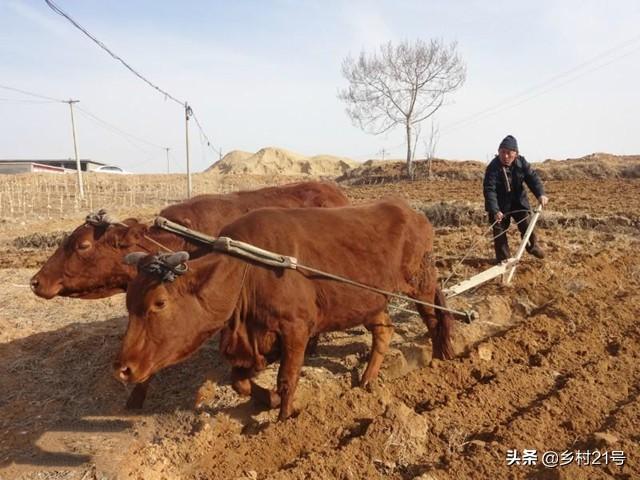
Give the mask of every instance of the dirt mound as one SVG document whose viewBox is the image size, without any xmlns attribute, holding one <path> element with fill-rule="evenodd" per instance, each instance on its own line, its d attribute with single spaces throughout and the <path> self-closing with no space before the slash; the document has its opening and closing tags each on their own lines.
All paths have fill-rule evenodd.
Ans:
<svg viewBox="0 0 640 480">
<path fill-rule="evenodd" d="M 640 156 L 634 155 L 619 156 L 605 153 L 594 153 L 580 158 L 560 160 L 549 159 L 536 166 L 536 168 L 543 180 L 565 180 L 593 178 L 601 179 L 606 178 L 640 178 Z"/>
<path fill-rule="evenodd" d="M 549 210 L 544 212 L 537 223 L 540 228 L 570 228 L 591 229 L 600 231 L 633 234 L 637 234 L 640 230 L 640 217 L 632 215 L 594 215 L 587 213 L 566 213 Z M 487 215 L 482 205 L 465 202 L 446 202 L 429 203 L 413 202 L 412 206 L 426 215 L 435 227 L 458 227 L 470 225 L 485 226 L 487 222 Z"/>
<path fill-rule="evenodd" d="M 246 160 L 254 154 L 245 151 L 237 150 L 233 150 L 225 155 L 221 160 L 213 164 L 204 171 L 207 172 L 214 171 L 218 171 L 221 173 L 228 173 L 232 166 L 236 164 L 240 164 Z"/>
<path fill-rule="evenodd" d="M 356 162 L 346 158 L 324 155 L 309 157 L 280 148 L 268 147 L 260 150 L 254 154 L 238 151 L 232 152 L 206 170 L 208 172 L 217 172 L 223 174 L 275 175 L 290 176 L 294 175 L 327 176 L 334 177 L 342 174 L 355 166 Z"/>
<path fill-rule="evenodd" d="M 412 179 L 417 180 L 429 178 L 435 179 L 466 180 L 482 179 L 486 165 L 477 161 L 457 161 L 434 159 L 431 165 L 431 175 L 429 175 L 429 163 L 425 160 L 418 160 L 414 162 Z M 369 160 L 345 173 L 336 180 L 352 185 L 364 185 L 385 183 L 408 178 L 406 161 L 393 161 Z"/>
<path fill-rule="evenodd" d="M 560 160 L 548 159 L 541 163 L 533 163 L 534 167 L 543 180 L 610 179 L 614 178 L 629 179 L 640 178 L 640 156 L 620 156 L 604 153 L 594 153 L 580 158 Z M 413 180 L 421 180 L 430 178 L 434 180 L 482 180 L 487 163 L 476 161 L 457 161 L 438 159 L 433 159 L 431 167 L 431 174 L 429 174 L 429 163 L 425 160 L 418 160 L 414 162 Z M 370 160 L 346 172 L 336 180 L 351 185 L 374 185 L 403 180 L 409 178 L 405 161 L 390 161 Z"/>
</svg>

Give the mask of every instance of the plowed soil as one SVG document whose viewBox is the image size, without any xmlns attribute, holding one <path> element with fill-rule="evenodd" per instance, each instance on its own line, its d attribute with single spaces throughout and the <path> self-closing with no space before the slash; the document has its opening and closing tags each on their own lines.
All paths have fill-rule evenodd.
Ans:
<svg viewBox="0 0 640 480">
<path fill-rule="evenodd" d="M 432 360 L 427 331 L 418 317 L 406 312 L 393 312 L 396 331 L 380 377 L 368 391 L 354 386 L 366 362 L 371 335 L 364 328 L 323 335 L 317 353 L 307 359 L 296 398 L 297 415 L 284 422 L 276 422 L 276 413 L 237 396 L 229 386 L 229 370 L 213 339 L 186 362 L 163 371 L 153 380 L 144 409 L 134 414 L 123 408 L 129 390 L 111 378 L 111 364 L 127 324 L 123 294 L 102 300 L 39 299 L 30 292 L 27 281 L 54 249 L 23 240 L 29 234 L 54 235 L 70 230 L 83 219 L 1 227 L 0 354 L 0 479 L 306 479 L 311 478 L 368 479 L 640 479 L 640 180 L 612 179 L 546 182 L 551 204 L 544 214 L 599 218 L 596 229 L 579 222 L 549 223 L 538 231 L 547 257 L 542 261 L 525 255 L 510 286 L 496 280 L 449 302 L 454 308 L 474 308 L 480 317 L 469 325 L 459 322 L 455 330 L 456 359 L 444 362 Z M 492 248 L 483 223 L 469 222 L 460 226 L 437 224 L 435 249 L 441 280 L 452 284 L 490 267 Z M 393 194 L 403 196 L 417 206 L 428 207 L 442 201 L 468 204 L 482 210 L 481 185 L 476 181 L 416 181 L 347 188 L 355 204 Z M 571 463 L 553 468 L 542 466 L 542 453 L 548 451 L 573 455 Z M 508 450 L 537 451 L 535 464 L 508 465 Z M 257 379 L 263 386 L 273 385 L 278 365 L 272 365 Z M 591 465 L 579 465 L 575 452 L 589 452 Z M 613 451 L 625 453 L 623 466 L 610 460 Z M 199 409 L 193 406 L 197 394 L 205 399 Z M 519 240 L 511 234 L 512 247 Z"/>
</svg>

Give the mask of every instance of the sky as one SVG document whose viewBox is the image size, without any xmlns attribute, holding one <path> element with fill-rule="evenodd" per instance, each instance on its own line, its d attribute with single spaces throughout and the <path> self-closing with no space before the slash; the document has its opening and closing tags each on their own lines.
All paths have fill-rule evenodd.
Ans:
<svg viewBox="0 0 640 480">
<path fill-rule="evenodd" d="M 493 1 L 481 0 L 440 1 L 428 0 L 360 1 L 307 0 L 199 1 L 171 2 L 162 0 L 52 0 L 57 5 L 146 78 L 177 99 L 191 105 L 213 148 L 209 148 L 193 121 L 189 122 L 192 171 L 202 171 L 230 150 L 256 151 L 271 145 L 306 155 L 329 154 L 362 160 L 404 157 L 406 150 L 401 126 L 380 137 L 368 134 L 353 125 L 336 93 L 347 85 L 340 71 L 345 56 L 374 51 L 383 43 L 437 38 L 447 43 L 455 41 L 468 70 L 466 82 L 432 118 L 440 131 L 435 155 L 440 158 L 489 161 L 501 139 L 509 133 L 517 137 L 521 153 L 531 162 L 578 157 L 591 153 L 640 154 L 637 114 L 640 109 L 640 32 L 640 3 L 636 0 Z M 143 82 L 40 0 L 0 0 L 0 84 L 58 99 L 77 99 L 75 118 L 80 156 L 135 172 L 167 172 L 166 146 L 170 172 L 185 172 L 185 125 L 183 108 Z M 73 158 L 73 148 L 69 105 L 57 102 L 41 103 L 39 98 L 0 88 L 0 159 Z M 431 118 L 424 124 L 415 157 L 424 157 Z"/>
</svg>

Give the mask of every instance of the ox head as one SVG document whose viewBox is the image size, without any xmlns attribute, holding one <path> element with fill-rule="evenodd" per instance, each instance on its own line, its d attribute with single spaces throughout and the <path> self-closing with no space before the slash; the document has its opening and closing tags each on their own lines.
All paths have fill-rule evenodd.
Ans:
<svg viewBox="0 0 640 480">
<path fill-rule="evenodd" d="M 86 221 L 69 235 L 31 280 L 32 291 L 38 296 L 49 299 L 59 295 L 86 299 L 107 297 L 114 294 L 126 291 L 128 281 L 135 277 L 135 268 L 123 264 L 122 259 L 124 254 L 140 249 L 139 244 L 148 228 L 134 219 L 128 219 L 121 223 L 117 223 L 102 210 L 86 217 Z"/>
<path fill-rule="evenodd" d="M 179 252 L 174 254 L 150 255 L 143 253 L 134 253 L 127 255 L 125 262 L 137 266 L 139 275 L 128 285 L 126 302 L 129 315 L 129 322 L 119 355 L 114 363 L 114 375 L 120 381 L 134 383 L 143 382 L 158 370 L 184 360 L 201 346 L 205 340 L 222 328 L 231 315 L 237 299 L 227 291 L 226 285 L 229 275 L 220 271 L 221 256 L 216 255 L 214 259 L 204 257 L 190 262 L 188 270 L 185 262 L 190 258 L 188 252 Z"/>
</svg>

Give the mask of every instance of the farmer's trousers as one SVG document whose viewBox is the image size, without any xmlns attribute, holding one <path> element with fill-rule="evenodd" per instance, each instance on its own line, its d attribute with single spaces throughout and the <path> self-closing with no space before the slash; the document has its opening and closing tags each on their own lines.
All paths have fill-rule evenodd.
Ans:
<svg viewBox="0 0 640 480">
<path fill-rule="evenodd" d="M 496 223 L 493 227 L 494 245 L 496 260 L 500 262 L 511 257 L 506 231 L 509 227 L 512 218 L 518 223 L 518 227 L 521 237 L 523 237 L 529 225 L 529 220 L 530 212 L 521 206 L 514 206 L 512 212 L 503 212 L 505 215 L 501 222 Z M 536 244 L 535 230 L 529 238 L 525 250 L 530 251 Z M 494 214 L 489 213 L 489 220 L 492 225 L 496 219 Z"/>
</svg>

